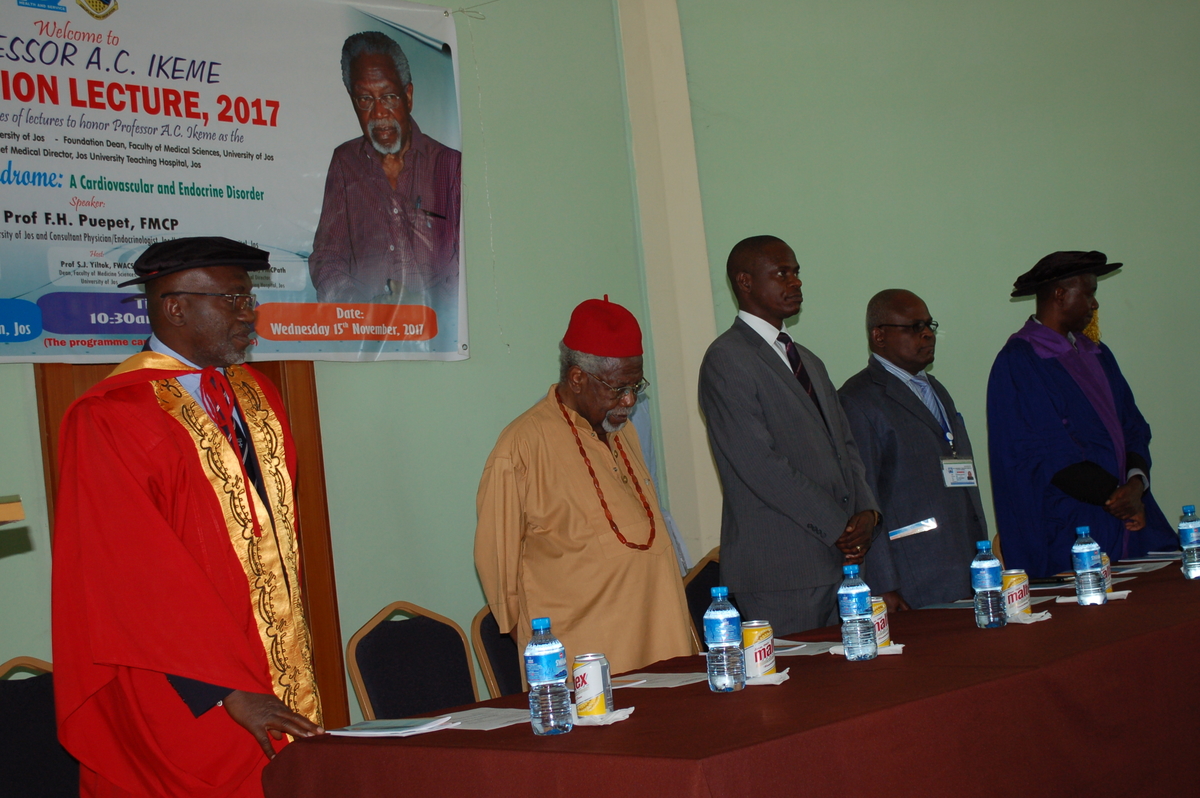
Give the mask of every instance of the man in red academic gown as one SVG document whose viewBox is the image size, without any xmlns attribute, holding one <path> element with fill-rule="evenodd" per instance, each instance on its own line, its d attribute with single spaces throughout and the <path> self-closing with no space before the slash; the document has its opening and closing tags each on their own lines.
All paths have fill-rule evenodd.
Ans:
<svg viewBox="0 0 1200 798">
<path fill-rule="evenodd" d="M 53 639 L 59 739 L 80 762 L 83 796 L 262 796 L 261 769 L 288 738 L 321 733 L 320 703 L 313 675 L 310 638 L 301 603 L 293 489 L 294 448 L 278 393 L 262 375 L 243 365 L 257 315 L 248 271 L 268 269 L 267 252 L 223 238 L 191 238 L 153 244 L 135 263 L 136 283 L 144 284 L 153 334 L 146 350 L 126 360 L 68 410 L 62 426 L 53 564 Z"/>
</svg>

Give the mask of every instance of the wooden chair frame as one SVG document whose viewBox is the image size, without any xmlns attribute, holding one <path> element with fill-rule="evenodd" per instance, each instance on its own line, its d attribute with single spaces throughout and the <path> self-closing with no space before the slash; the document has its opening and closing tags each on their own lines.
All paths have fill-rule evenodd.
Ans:
<svg viewBox="0 0 1200 798">
<path fill-rule="evenodd" d="M 683 578 L 682 582 L 685 589 L 704 568 L 711 562 L 720 562 L 720 546 L 718 545 L 711 550 L 693 566 Z M 694 621 L 690 626 L 693 640 L 694 650 L 702 652 L 704 651 L 702 630 L 695 629 Z"/>
<path fill-rule="evenodd" d="M 52 663 L 37 658 L 26 656 L 18 656 L 7 661 L 0 665 L 0 679 L 7 677 L 13 670 L 20 669 L 32 670 L 41 673 L 49 673 L 53 671 Z"/>
<path fill-rule="evenodd" d="M 411 616 L 424 616 L 452 627 L 457 633 L 462 641 L 475 702 L 479 700 L 479 693 L 470 645 L 461 627 L 453 620 L 415 604 L 404 601 L 395 601 L 386 606 L 377 613 L 349 639 L 346 649 L 346 662 L 353 689 L 363 715 L 364 720 L 375 720 L 376 716 L 360 672 L 356 658 L 356 653 L 359 642 L 378 625 L 399 612 Z"/>
<path fill-rule="evenodd" d="M 483 619 L 490 611 L 490 606 L 485 604 L 472 620 L 471 629 L 471 642 L 489 694 L 493 698 L 501 698 L 501 693 L 486 647 L 482 641 L 481 626 Z"/>
</svg>

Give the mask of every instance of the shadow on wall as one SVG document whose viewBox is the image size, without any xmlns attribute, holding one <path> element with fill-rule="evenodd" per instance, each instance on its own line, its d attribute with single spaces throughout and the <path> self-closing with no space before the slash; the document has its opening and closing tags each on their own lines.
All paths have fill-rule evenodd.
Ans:
<svg viewBox="0 0 1200 798">
<path fill-rule="evenodd" d="M 27 553 L 34 549 L 29 527 L 4 528 L 0 527 L 0 559 L 10 556 Z"/>
</svg>

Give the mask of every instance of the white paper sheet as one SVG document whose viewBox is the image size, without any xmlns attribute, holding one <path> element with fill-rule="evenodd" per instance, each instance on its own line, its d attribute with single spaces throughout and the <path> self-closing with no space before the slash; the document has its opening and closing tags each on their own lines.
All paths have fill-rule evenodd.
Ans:
<svg viewBox="0 0 1200 798">
<path fill-rule="evenodd" d="M 337 736 L 366 737 L 406 737 L 459 726 L 449 714 L 439 718 L 390 719 L 364 721 L 345 728 L 330 730 L 329 734 Z M 525 713 L 527 719 L 529 713 Z"/>
<path fill-rule="evenodd" d="M 527 709 L 519 708 L 480 707 L 478 708 L 454 713 L 450 716 L 451 720 L 458 723 L 457 728 L 464 730 L 480 730 L 487 731 L 530 722 L 530 714 Z"/>
<path fill-rule="evenodd" d="M 700 682 L 706 682 L 708 678 L 707 673 L 664 673 L 660 674 L 648 673 L 638 673 L 622 676 L 622 680 L 632 679 L 639 680 L 636 684 L 622 685 L 638 689 L 645 688 L 672 688 Z M 618 679 L 614 679 L 614 688 Z"/>
</svg>

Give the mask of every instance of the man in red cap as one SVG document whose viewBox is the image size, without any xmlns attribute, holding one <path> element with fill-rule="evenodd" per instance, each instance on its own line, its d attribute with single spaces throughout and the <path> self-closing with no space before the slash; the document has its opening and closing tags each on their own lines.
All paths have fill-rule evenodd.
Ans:
<svg viewBox="0 0 1200 798">
<path fill-rule="evenodd" d="M 690 619 L 675 556 L 649 472 L 643 460 L 636 431 L 627 423 L 637 397 L 649 384 L 643 379 L 641 330 L 633 314 L 606 298 L 587 300 L 575 308 L 560 348 L 560 379 L 537 404 L 505 428 L 486 463 L 477 496 L 476 567 L 490 607 L 501 631 L 513 633 L 522 651 L 531 636 L 530 619 L 548 616 L 569 657 L 588 652 L 604 652 L 614 672 L 629 671 L 662 659 L 694 653 Z"/>
<path fill-rule="evenodd" d="M 256 304 L 248 271 L 268 269 L 267 252 L 227 239 L 208 236 L 155 243 L 134 263 L 135 283 L 144 284 L 152 331 L 148 349 L 130 358 L 67 410 L 60 439 L 61 486 L 56 509 L 52 583 L 56 706 L 60 741 L 81 763 L 81 793 L 86 796 L 262 796 L 261 770 L 286 738 L 318 734 L 321 716 L 301 595 L 293 494 L 295 453 L 279 394 L 262 375 L 242 365 L 254 331 Z"/>
</svg>

